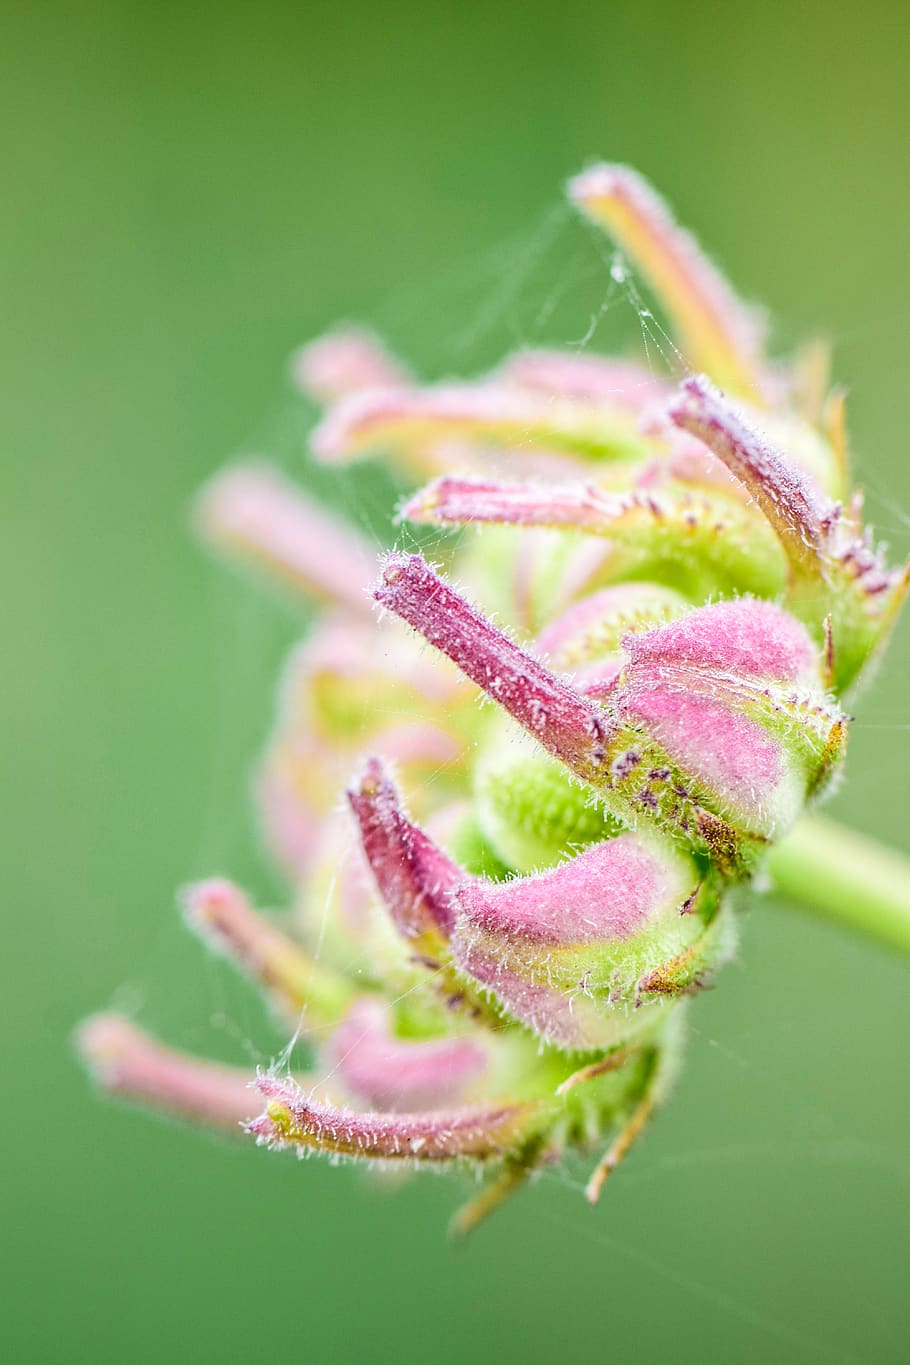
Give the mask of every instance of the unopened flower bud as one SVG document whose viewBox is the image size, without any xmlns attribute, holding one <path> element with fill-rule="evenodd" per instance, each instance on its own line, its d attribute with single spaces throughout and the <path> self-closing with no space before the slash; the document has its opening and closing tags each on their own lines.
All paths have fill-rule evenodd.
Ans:
<svg viewBox="0 0 910 1365">
<path fill-rule="evenodd" d="M 312 436 L 313 454 L 330 465 L 382 453 L 410 484 L 400 519 L 457 531 L 440 571 L 418 553 L 388 552 L 373 590 L 379 624 L 367 615 L 370 547 L 280 476 L 256 466 L 226 471 L 202 495 L 196 521 L 205 539 L 332 609 L 290 661 L 257 790 L 263 830 L 289 881 L 290 916 L 262 916 L 231 881 L 212 879 L 191 889 L 184 904 L 190 926 L 259 985 L 306 1042 L 313 1068 L 309 1079 L 261 1073 L 252 1099 L 245 1074 L 169 1051 L 115 1016 L 88 1021 L 80 1049 L 106 1088 L 221 1127 L 239 1123 L 262 1145 L 371 1161 L 472 1165 L 490 1176 L 455 1224 L 467 1231 L 542 1166 L 596 1145 L 600 1158 L 585 1189 L 591 1202 L 642 1132 L 678 1070 L 686 1002 L 732 954 L 742 889 L 760 868 L 815 871 L 814 904 L 832 895 L 832 838 L 804 819 L 842 767 L 848 719 L 841 704 L 883 642 L 905 593 L 909 574 L 886 566 L 847 487 L 843 395 L 823 396 L 824 365 L 810 358 L 785 369 L 765 357 L 761 317 L 741 301 L 648 185 L 627 167 L 595 166 L 570 182 L 569 198 L 643 272 L 681 347 L 682 384 L 632 363 L 573 351 L 522 351 L 479 379 L 422 386 L 370 334 L 346 327 L 297 352 L 296 383 L 326 408 Z M 883 938 L 907 946 L 907 907 L 890 904 L 891 865 L 870 887 Z M 852 864 L 841 906 L 863 889 Z M 610 273 L 621 283 L 631 266 L 617 255 Z"/>
<path fill-rule="evenodd" d="M 676 972 L 673 994 L 683 994 L 700 986 L 731 946 L 727 937 L 719 948 L 718 930 L 709 931 L 716 906 L 709 894 L 699 903 L 698 872 L 689 858 L 632 834 L 623 834 L 596 845 L 541 874 L 496 884 L 477 878 L 455 888 L 454 901 L 457 908 L 453 945 L 459 967 L 493 994 L 507 1013 L 533 1029 L 541 1038 L 573 1051 L 609 1047 L 634 1038 L 654 1022 L 644 1004 L 659 1007 L 664 991 L 651 991 L 656 974 Z"/>
</svg>

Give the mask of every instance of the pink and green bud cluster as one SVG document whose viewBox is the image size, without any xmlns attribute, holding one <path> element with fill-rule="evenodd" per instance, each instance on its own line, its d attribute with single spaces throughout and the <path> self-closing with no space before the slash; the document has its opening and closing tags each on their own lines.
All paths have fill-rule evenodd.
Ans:
<svg viewBox="0 0 910 1365">
<path fill-rule="evenodd" d="M 630 361 L 574 352 L 524 351 L 478 379 L 423 386 L 365 330 L 341 329 L 294 356 L 294 382 L 326 410 L 311 438 L 315 457 L 334 464 L 380 455 L 416 486 L 399 509 L 402 521 L 438 527 L 446 568 L 396 549 L 377 560 L 362 538 L 269 468 L 229 468 L 201 494 L 196 521 L 205 540 L 328 609 L 289 662 L 256 788 L 264 836 L 288 879 L 290 910 L 278 918 L 258 911 L 230 881 L 210 881 L 185 893 L 187 923 L 257 984 L 310 1051 L 306 1073 L 252 1076 L 167 1050 L 115 1015 L 85 1025 L 80 1042 L 104 1086 L 208 1123 L 238 1127 L 266 1146 L 369 1160 L 487 1167 L 489 1178 L 458 1220 L 466 1230 L 536 1170 L 572 1151 L 604 1150 L 587 1187 L 592 1199 L 644 1126 L 677 1071 L 686 1003 L 735 951 L 737 905 L 769 853 L 841 773 L 849 719 L 842 706 L 889 632 L 908 579 L 885 565 L 861 522 L 861 499 L 849 491 L 842 402 L 766 356 L 761 325 L 642 179 L 624 167 L 597 166 L 570 182 L 569 198 L 637 267 L 663 306 L 692 372 L 672 381 Z"/>
</svg>

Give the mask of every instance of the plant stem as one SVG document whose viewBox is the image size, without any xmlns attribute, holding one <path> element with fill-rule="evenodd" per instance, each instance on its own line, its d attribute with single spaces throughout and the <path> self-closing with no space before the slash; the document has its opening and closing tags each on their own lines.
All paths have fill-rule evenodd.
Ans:
<svg viewBox="0 0 910 1365">
<path fill-rule="evenodd" d="M 766 865 L 775 890 L 818 916 L 841 923 L 910 956 L 910 859 L 823 816 L 806 816 L 770 854 Z"/>
</svg>

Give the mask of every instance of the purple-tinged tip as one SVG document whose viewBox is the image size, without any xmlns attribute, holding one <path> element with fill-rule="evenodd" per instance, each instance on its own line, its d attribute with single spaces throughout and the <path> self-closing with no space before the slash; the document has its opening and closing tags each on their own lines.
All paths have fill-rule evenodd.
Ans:
<svg viewBox="0 0 910 1365">
<path fill-rule="evenodd" d="M 393 782 L 379 759 L 370 758 L 358 781 L 346 794 L 359 826 L 364 852 L 381 896 L 398 931 L 408 940 L 427 934 L 448 938 L 452 926 L 451 891 L 463 874 L 429 838 L 424 832 L 408 820 Z"/>
<path fill-rule="evenodd" d="M 601 765 L 610 725 L 602 710 L 582 697 L 577 691 L 510 640 L 437 575 L 421 556 L 393 552 L 387 556 L 374 596 L 378 603 L 406 621 L 517 721 L 537 741 L 580 776 L 590 779 Z"/>
<path fill-rule="evenodd" d="M 675 425 L 700 439 L 724 464 L 752 496 L 777 534 L 795 569 L 818 571 L 826 534 L 825 518 L 835 515 L 834 505 L 825 503 L 807 477 L 790 458 L 767 441 L 705 376 L 695 376 L 684 381 L 677 397 L 670 406 L 669 415 Z"/>
</svg>

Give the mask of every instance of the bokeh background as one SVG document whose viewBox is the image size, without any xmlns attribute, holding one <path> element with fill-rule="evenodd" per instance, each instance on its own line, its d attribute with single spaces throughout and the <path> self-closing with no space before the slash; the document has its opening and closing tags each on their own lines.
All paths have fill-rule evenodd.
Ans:
<svg viewBox="0 0 910 1365">
<path fill-rule="evenodd" d="M 910 973 L 882 952 L 765 900 L 748 919 L 739 962 L 698 1005 L 685 1082 L 594 1214 L 571 1178 L 547 1178 L 462 1247 L 444 1240 L 445 1219 L 461 1192 L 443 1178 L 378 1190 L 353 1169 L 277 1158 L 99 1102 L 72 1057 L 69 1036 L 81 1014 L 114 1003 L 177 1044 L 252 1064 L 281 1045 L 257 1003 L 179 927 L 173 888 L 190 877 L 220 869 L 275 897 L 251 827 L 246 775 L 269 724 L 276 668 L 301 621 L 197 552 L 185 524 L 191 493 L 227 456 L 268 452 L 374 523 L 368 484 L 321 481 L 304 464 L 306 416 L 284 378 L 289 349 L 339 317 L 370 318 L 429 375 L 475 368 L 517 341 L 577 337 L 603 298 L 604 276 L 585 236 L 559 206 L 562 180 L 594 155 L 630 161 L 652 176 L 746 292 L 768 301 L 782 347 L 819 325 L 835 340 L 837 375 L 850 385 L 856 459 L 876 523 L 899 552 L 910 550 L 907 439 L 910 360 L 910 28 L 904 3 L 753 5 L 341 0 L 339 4 L 3 3 L 0 66 L 3 210 L 0 231 L 5 701 L 2 1206 L 0 1338 L 13 1359 L 27 1362 L 306 1359 L 341 1361 L 906 1361 L 910 1308 L 907 1291 Z M 904 620 L 884 672 L 861 702 L 839 814 L 910 851 L 910 621 Z"/>
</svg>

